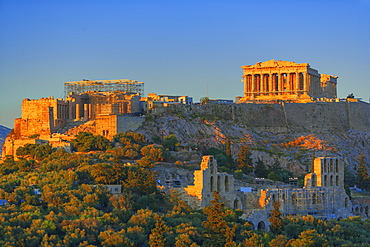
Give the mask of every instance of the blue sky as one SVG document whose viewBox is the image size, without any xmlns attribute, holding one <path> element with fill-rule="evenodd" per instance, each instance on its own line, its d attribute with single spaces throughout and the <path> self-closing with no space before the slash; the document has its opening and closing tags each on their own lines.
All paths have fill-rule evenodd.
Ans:
<svg viewBox="0 0 370 247">
<path fill-rule="evenodd" d="M 130 79 L 145 82 L 145 93 L 171 94 L 192 96 L 195 102 L 207 94 L 212 98 L 232 99 L 243 94 L 243 86 L 240 81 L 242 74 L 241 66 L 272 59 L 292 61 L 299 63 L 307 62 L 319 72 L 338 76 L 338 96 L 343 98 L 352 93 L 368 102 L 370 95 L 370 0 L 304 0 L 300 1 L 286 0 L 276 1 L 270 0 L 250 1 L 246 0 L 162 1 L 91 0 L 87 1 L 0 0 L 0 124 L 13 128 L 13 119 L 21 116 L 21 103 L 24 98 L 36 99 L 51 96 L 58 98 L 63 97 L 63 82 L 86 79 Z"/>
</svg>

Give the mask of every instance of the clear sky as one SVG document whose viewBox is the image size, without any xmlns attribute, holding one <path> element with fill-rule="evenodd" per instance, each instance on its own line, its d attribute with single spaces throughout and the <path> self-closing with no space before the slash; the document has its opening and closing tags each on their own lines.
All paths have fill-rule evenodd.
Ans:
<svg viewBox="0 0 370 247">
<path fill-rule="evenodd" d="M 171 94 L 192 96 L 196 102 L 202 97 L 207 95 L 212 98 L 232 99 L 243 94 L 241 66 L 273 59 L 307 63 L 321 73 L 338 76 L 338 96 L 344 99 L 350 92 L 368 102 L 370 95 L 370 0 L 238 0 L 193 0 L 158 0 L 154 1 L 134 0 L 67 0 L 61 1 L 39 0 L 0 0 L 0 124 L 13 128 L 13 119 L 21 116 L 21 103 L 24 98 L 36 99 L 51 96 L 63 98 L 63 82 L 87 79 L 130 79 L 145 82 L 145 93 Z"/>
</svg>

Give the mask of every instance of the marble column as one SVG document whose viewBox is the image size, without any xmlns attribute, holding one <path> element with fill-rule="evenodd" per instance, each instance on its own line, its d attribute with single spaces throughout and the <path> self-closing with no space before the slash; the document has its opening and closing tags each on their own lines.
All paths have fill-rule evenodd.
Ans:
<svg viewBox="0 0 370 247">
<path fill-rule="evenodd" d="M 270 95 L 273 90 L 272 85 L 272 74 L 268 74 L 268 91 Z"/>
<path fill-rule="evenodd" d="M 255 82 L 254 74 L 252 74 L 251 77 L 251 91 L 252 95 L 254 95 L 255 89 L 254 80 Z"/>
<path fill-rule="evenodd" d="M 247 74 L 244 78 L 244 97 L 248 96 L 247 95 L 248 87 L 248 76 Z"/>
</svg>

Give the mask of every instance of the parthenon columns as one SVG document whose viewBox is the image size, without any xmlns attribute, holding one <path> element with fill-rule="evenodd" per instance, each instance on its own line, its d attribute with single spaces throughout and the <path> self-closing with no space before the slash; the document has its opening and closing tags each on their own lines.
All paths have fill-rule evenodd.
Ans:
<svg viewBox="0 0 370 247">
<path fill-rule="evenodd" d="M 269 73 L 253 74 L 249 74 L 245 75 L 244 80 L 244 91 L 246 95 L 263 94 L 288 94 L 299 93 L 301 94 L 307 91 L 309 85 L 307 83 L 310 79 L 310 75 L 305 72 L 294 72 L 292 73 L 286 72 L 282 73 Z"/>
</svg>

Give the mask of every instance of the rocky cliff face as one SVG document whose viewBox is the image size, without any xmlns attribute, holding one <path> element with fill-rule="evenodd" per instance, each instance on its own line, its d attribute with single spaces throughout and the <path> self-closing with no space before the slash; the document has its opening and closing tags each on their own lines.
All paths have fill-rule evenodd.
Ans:
<svg viewBox="0 0 370 247">
<path fill-rule="evenodd" d="M 6 137 L 9 133 L 11 129 L 4 126 L 0 125 L 0 155 L 1 157 L 2 147 Z"/>
<path fill-rule="evenodd" d="M 146 135 L 148 139 L 174 134 L 181 143 L 198 145 L 206 149 L 212 147 L 223 149 L 226 142 L 230 139 L 232 152 L 235 157 L 240 147 L 245 144 L 249 144 L 252 149 L 252 158 L 255 163 L 260 159 L 267 165 L 271 165 L 275 162 L 279 162 L 284 167 L 289 170 L 294 171 L 297 175 L 308 171 L 313 156 L 336 156 L 347 158 L 348 165 L 353 172 L 360 154 L 365 154 L 366 160 L 370 162 L 370 111 L 369 104 L 363 103 L 353 103 L 339 102 L 335 103 L 268 105 L 243 104 L 175 107 L 171 109 L 162 109 L 148 119 L 138 131 Z"/>
</svg>

